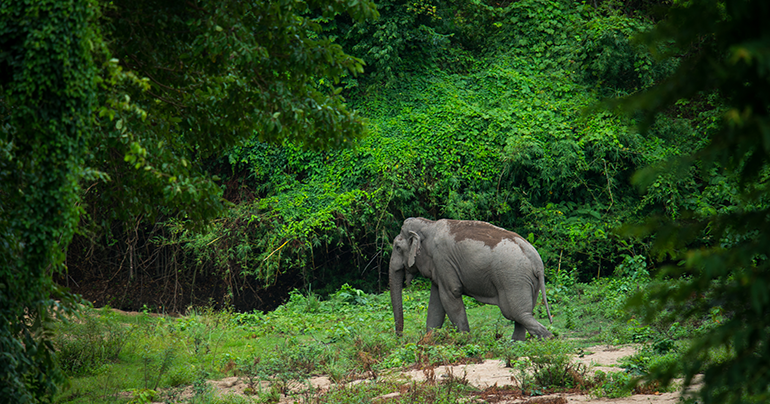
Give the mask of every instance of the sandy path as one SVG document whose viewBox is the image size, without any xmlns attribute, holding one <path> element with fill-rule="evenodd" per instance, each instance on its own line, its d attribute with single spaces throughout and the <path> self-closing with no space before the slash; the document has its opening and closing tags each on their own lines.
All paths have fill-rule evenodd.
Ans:
<svg viewBox="0 0 770 404">
<path fill-rule="evenodd" d="M 517 386 L 515 375 L 510 368 L 506 368 L 503 360 L 487 360 L 479 364 L 474 364 L 438 367 L 434 369 L 436 381 L 452 377 L 465 377 L 471 385 L 483 389 L 493 386 Z M 678 402 L 679 392 L 675 393 L 662 393 L 647 395 L 636 395 L 629 397 L 613 399 L 603 398 L 593 398 L 587 395 L 571 394 L 558 394 L 532 398 L 517 399 L 506 401 L 499 401 L 499 403 L 529 403 L 534 404 L 539 402 L 548 403 L 612 403 L 621 404 L 644 403 L 669 404 Z M 599 370 L 606 372 L 616 372 L 624 370 L 618 366 L 619 359 L 636 353 L 636 347 L 632 346 L 613 347 L 609 346 L 595 346 L 587 349 L 588 354 L 576 358 L 576 360 L 586 365 L 590 373 Z M 426 381 L 426 374 L 421 370 L 411 370 L 402 374 L 415 381 Z"/>
<path fill-rule="evenodd" d="M 484 389 L 494 386 L 517 386 L 517 380 L 511 368 L 506 368 L 503 360 L 486 360 L 477 364 L 446 366 L 440 366 L 428 371 L 413 370 L 381 374 L 381 377 L 401 379 L 407 382 L 423 382 L 428 378 L 434 378 L 437 382 L 451 377 L 464 378 L 473 386 Z M 587 395 L 560 393 L 552 395 L 501 400 L 502 396 L 495 399 L 497 403 L 557 404 L 574 403 L 631 404 L 638 403 L 673 404 L 678 402 L 679 392 L 675 393 L 660 393 L 648 395 L 636 395 L 619 399 L 595 398 Z M 634 354 L 636 347 L 632 346 L 611 347 L 602 345 L 585 349 L 588 353 L 575 359 L 586 365 L 590 373 L 599 370 L 607 372 L 623 371 L 618 365 L 619 359 Z M 229 377 L 224 379 L 208 382 L 218 395 L 249 395 L 247 389 L 268 391 L 270 386 L 266 381 L 249 386 L 247 379 L 240 377 Z M 312 377 L 304 384 L 298 383 L 288 386 L 291 390 L 299 392 L 311 387 L 317 391 L 328 390 L 333 384 L 327 376 Z M 376 398 L 372 401 L 383 403 L 392 398 L 398 397 L 399 393 L 392 393 L 385 396 Z M 296 400 L 282 395 L 280 403 L 292 403 Z M 349 383 L 366 383 L 366 380 L 358 380 Z"/>
</svg>

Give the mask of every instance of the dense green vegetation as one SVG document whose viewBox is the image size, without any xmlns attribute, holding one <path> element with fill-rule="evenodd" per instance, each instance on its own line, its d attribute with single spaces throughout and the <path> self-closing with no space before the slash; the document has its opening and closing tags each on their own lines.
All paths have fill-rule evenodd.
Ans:
<svg viewBox="0 0 770 404">
<path fill-rule="evenodd" d="M 201 164 L 204 159 L 257 133 L 263 138 L 303 139 L 310 144 L 336 144 L 362 135 L 361 121 L 346 109 L 333 86 L 319 87 L 315 78 L 322 76 L 334 81 L 362 70 L 361 61 L 346 54 L 321 31 L 316 20 L 345 12 L 354 20 L 378 15 L 371 2 L 361 1 L 349 6 L 331 1 L 316 1 L 309 5 L 292 1 L 276 2 L 247 8 L 240 2 L 179 2 L 161 8 L 161 2 L 39 1 L 0 1 L 0 252 L 0 402 L 36 402 L 52 395 L 62 378 L 54 364 L 48 333 L 52 311 L 61 305 L 69 308 L 76 299 L 63 293 L 52 281 L 53 275 L 66 275 L 65 257 L 75 232 L 92 236 L 93 243 L 115 244 L 112 231 L 136 239 L 140 225 L 154 226 L 152 221 L 164 215 L 182 218 L 188 227 L 199 226 L 225 210 L 220 188 Z M 135 276 L 133 245 L 128 242 L 127 280 Z"/>
<path fill-rule="evenodd" d="M 51 324 L 50 308 L 59 306 L 51 298 L 61 298 L 63 293 L 52 281 L 51 273 L 62 271 L 65 252 L 78 224 L 80 187 L 82 177 L 94 177 L 81 165 L 88 146 L 90 116 L 97 105 L 95 87 L 96 63 L 89 47 L 100 46 L 101 40 L 94 26 L 95 2 L 39 2 L 27 5 L 3 1 L 0 7 L 0 118 L 0 326 L 0 401 L 26 403 L 52 394 L 64 376 L 56 369 L 49 341 L 40 337 Z M 50 13 L 68 18 L 45 18 Z"/>
<path fill-rule="evenodd" d="M 602 8 L 556 1 L 515 2 L 504 8 L 482 4 L 381 4 L 382 19 L 356 23 L 338 17 L 325 28 L 374 69 L 357 78 L 342 79 L 349 102 L 366 118 L 369 135 L 350 148 L 312 151 L 293 141 L 274 146 L 255 139 L 228 152 L 226 157 L 211 163 L 227 187 L 225 195 L 236 205 L 204 232 L 184 231 L 179 220 L 167 220 L 163 245 L 180 247 L 174 253 L 186 271 L 208 274 L 226 283 L 230 301 L 241 302 L 250 297 L 249 279 L 268 286 L 285 274 L 305 280 L 295 286 L 324 293 L 346 282 L 369 291 L 384 289 L 381 274 L 391 241 L 406 216 L 486 220 L 521 233 L 539 249 L 550 274 L 561 268 L 576 269 L 580 280 L 609 275 L 625 257 L 646 253 L 648 241 L 617 236 L 613 229 L 655 213 L 674 217 L 685 209 L 708 209 L 726 197 L 725 193 L 699 188 L 697 172 L 684 181 L 664 177 L 642 198 L 629 180 L 636 170 L 701 147 L 694 124 L 710 122 L 713 104 L 699 105 L 697 120 L 687 105 L 681 106 L 681 115 L 663 118 L 655 127 L 655 136 L 641 137 L 632 120 L 605 113 L 586 113 L 607 95 L 626 94 L 661 79 L 675 67 L 674 60 L 655 61 L 645 48 L 631 43 L 631 34 L 652 27 L 649 18 L 628 16 L 608 6 Z M 477 35 L 481 26 L 489 35 Z"/>
<path fill-rule="evenodd" d="M 344 303 L 379 301 L 391 241 L 406 216 L 485 220 L 520 233 L 539 248 L 566 330 L 580 329 L 599 307 L 616 342 L 643 341 L 651 343 L 634 363 L 653 384 L 705 372 L 704 402 L 761 402 L 770 397 L 767 246 L 768 76 L 766 21 L 770 7 L 760 0 L 625 1 L 577 2 L 569 0 L 474 1 L 409 0 L 372 3 L 355 1 L 193 2 L 46 0 L 0 2 L 0 348 L 0 401 L 36 402 L 50 396 L 63 379 L 56 362 L 70 375 L 138 363 L 137 347 L 122 351 L 132 339 L 123 322 L 106 315 L 61 326 L 55 346 L 51 344 L 52 313 L 75 309 L 78 298 L 63 291 L 65 285 L 99 304 L 177 312 L 196 306 L 226 311 L 177 321 L 227 323 L 253 317 L 267 336 L 284 322 L 324 324 L 335 320 L 280 314 L 304 304 L 310 312 L 340 309 Z M 133 399 L 142 403 L 162 384 L 181 347 L 160 344 L 146 347 L 142 382 L 117 388 L 136 388 Z M 506 358 L 504 350 L 494 350 L 486 335 L 447 336 L 457 348 L 436 348 L 454 358 L 480 351 Z M 548 381 L 547 362 L 561 362 L 571 347 L 558 344 L 509 349 L 554 350 L 540 364 Z M 177 325 L 167 326 L 145 318 L 146 338 L 176 338 Z M 320 356 L 313 348 L 291 340 L 277 357 Z M 330 359 L 343 372 L 362 372 L 353 363 L 363 349 Z M 87 346 L 69 346 L 72 334 L 86 341 L 104 341 L 104 352 L 90 354 Z M 388 307 L 374 304 L 368 323 L 387 325 Z M 636 290 L 635 311 L 625 318 L 620 299 Z M 272 309 L 288 300 L 278 314 L 234 314 L 228 310 Z M 608 294 L 608 301 L 583 308 L 579 302 L 591 294 Z M 590 382 L 607 392 L 622 375 Z M 200 350 L 206 335 L 179 337 Z M 333 375 L 338 371 L 324 364 L 308 369 Z M 362 360 L 363 372 L 377 374 L 372 362 Z M 285 374 L 284 369 L 265 368 L 256 374 Z M 648 271 L 660 279 L 646 288 Z M 219 339 L 241 338 L 222 329 Z M 280 330 L 301 340 L 303 331 Z M 383 341 L 382 353 L 397 349 Z"/>
<path fill-rule="evenodd" d="M 659 178 L 661 171 L 685 180 L 691 172 L 698 171 L 704 184 L 713 185 L 723 202 L 706 210 L 689 209 L 680 216 L 651 219 L 637 234 L 655 234 L 654 255 L 670 257 L 677 264 L 663 267 L 660 276 L 668 281 L 635 298 L 635 305 L 646 319 L 663 318 L 672 321 L 703 317 L 706 313 L 725 315 L 725 322 L 711 332 L 693 339 L 684 364 L 670 364 L 658 367 L 654 376 L 666 382 L 683 373 L 687 385 L 701 372 L 706 386 L 699 396 L 706 403 L 764 402 L 770 399 L 770 384 L 768 332 L 770 328 L 770 262 L 768 258 L 770 209 L 769 180 L 770 145 L 768 127 L 770 107 L 767 91 L 770 78 L 768 52 L 768 30 L 761 25 L 770 12 L 767 2 L 745 1 L 726 2 L 694 1 L 670 9 L 667 20 L 647 36 L 648 41 L 673 41 L 674 48 L 688 51 L 676 74 L 652 89 L 624 100 L 626 110 L 643 111 L 647 121 L 653 120 L 657 113 L 676 104 L 695 103 L 719 96 L 725 103 L 719 124 L 711 130 L 701 130 L 705 147 L 670 160 L 665 166 L 652 167 L 639 173 L 637 182 L 647 187 Z M 715 350 L 730 352 L 726 360 L 714 364 L 709 359 Z"/>
</svg>

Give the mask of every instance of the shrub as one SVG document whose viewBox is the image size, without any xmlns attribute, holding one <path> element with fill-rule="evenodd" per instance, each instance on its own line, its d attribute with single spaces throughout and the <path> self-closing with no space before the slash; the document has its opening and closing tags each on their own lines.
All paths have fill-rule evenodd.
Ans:
<svg viewBox="0 0 770 404">
<path fill-rule="evenodd" d="M 522 389 L 526 391 L 532 391 L 550 388 L 579 388 L 583 389 L 591 386 L 592 382 L 588 376 L 586 367 L 581 363 L 573 361 L 573 354 L 576 348 L 568 341 L 555 339 L 545 340 L 530 339 L 524 342 L 505 342 L 501 344 L 501 353 L 508 367 L 512 367 L 518 376 Z"/>
<path fill-rule="evenodd" d="M 395 349 L 379 364 L 379 367 L 385 369 L 407 366 L 416 362 L 418 357 L 418 348 L 416 344 L 412 343 L 408 343 Z"/>
<path fill-rule="evenodd" d="M 630 396 L 633 392 L 633 376 L 625 372 L 612 372 L 606 373 L 602 371 L 597 371 L 594 377 L 595 378 L 596 386 L 591 392 L 593 396 L 600 397 L 617 398 Z"/>
</svg>

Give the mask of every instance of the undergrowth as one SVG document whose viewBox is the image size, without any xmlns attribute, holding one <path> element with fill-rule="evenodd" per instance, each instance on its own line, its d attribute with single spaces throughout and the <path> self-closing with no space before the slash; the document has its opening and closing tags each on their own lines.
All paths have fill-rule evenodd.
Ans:
<svg viewBox="0 0 770 404">
<path fill-rule="evenodd" d="M 439 378 L 435 375 L 451 365 L 477 363 L 487 359 L 501 359 L 511 369 L 512 383 L 497 395 L 527 397 L 558 391 L 576 391 L 611 397 L 661 390 L 656 384 L 637 385 L 637 378 L 664 364 L 680 360 L 679 354 L 687 345 L 687 338 L 723 320 L 717 314 L 696 324 L 666 323 L 640 324 L 637 320 L 624 318 L 624 295 L 651 282 L 639 260 L 628 256 L 626 277 L 603 278 L 588 284 L 577 283 L 567 270 L 547 285 L 555 324 L 549 326 L 558 338 L 512 343 L 513 323 L 502 317 L 497 307 L 482 305 L 472 299 L 465 300 L 472 331 L 463 334 L 448 326 L 427 333 L 423 330 L 429 293 L 420 281 L 404 291 L 405 331 L 402 337 L 395 336 L 388 294 L 372 295 L 346 285 L 325 299 L 311 293 L 292 292 L 290 300 L 273 312 L 236 313 L 205 308 L 190 308 L 181 318 L 147 313 L 119 314 L 108 307 L 86 312 L 82 319 L 61 323 L 53 338 L 61 366 L 70 375 L 70 384 L 55 400 L 60 403 L 139 402 L 157 401 L 203 403 L 273 402 L 286 395 L 299 402 L 360 402 L 387 395 L 391 402 L 452 403 L 493 394 L 470 385 L 462 373 Z M 637 353 L 624 359 L 616 372 L 593 372 L 590 367 L 576 361 L 576 357 L 598 344 L 619 345 L 637 343 Z M 234 376 L 244 387 L 242 394 L 221 395 L 208 381 Z M 326 376 L 335 384 L 323 394 L 310 386 L 307 382 L 313 376 Z M 423 372 L 427 382 L 418 384 L 395 376 L 407 368 Z M 714 352 L 713 361 L 726 357 L 729 353 Z"/>
</svg>

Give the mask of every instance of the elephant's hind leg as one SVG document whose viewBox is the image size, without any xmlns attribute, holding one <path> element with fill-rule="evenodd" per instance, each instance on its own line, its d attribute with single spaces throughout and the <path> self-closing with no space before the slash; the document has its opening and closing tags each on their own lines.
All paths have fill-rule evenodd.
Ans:
<svg viewBox="0 0 770 404">
<path fill-rule="evenodd" d="M 501 299 L 500 304 L 500 308 L 503 316 L 510 320 L 514 321 L 514 331 L 512 337 L 513 341 L 522 341 L 526 339 L 526 330 L 532 335 L 539 338 L 548 338 L 552 336 L 552 333 L 546 329 L 543 325 L 534 318 L 533 313 L 533 305 L 530 299 L 518 302 L 518 306 L 513 302 L 505 299 Z"/>
<path fill-rule="evenodd" d="M 525 339 L 526 335 L 525 331 L 529 331 L 530 334 L 538 338 L 549 338 L 554 335 L 531 315 L 529 315 L 519 320 L 515 320 L 514 333 L 513 331 L 512 339 L 516 341 L 521 341 Z"/>
</svg>

